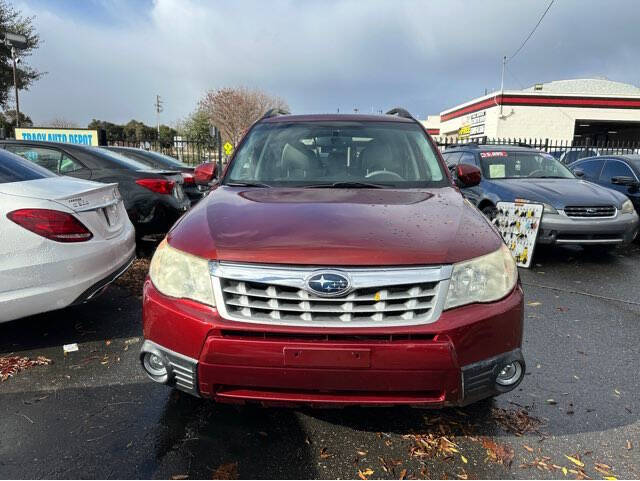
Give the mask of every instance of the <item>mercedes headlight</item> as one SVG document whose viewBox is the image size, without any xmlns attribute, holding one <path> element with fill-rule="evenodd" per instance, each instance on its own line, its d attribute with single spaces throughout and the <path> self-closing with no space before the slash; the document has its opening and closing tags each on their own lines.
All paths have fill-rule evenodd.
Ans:
<svg viewBox="0 0 640 481">
<path fill-rule="evenodd" d="M 634 212 L 634 207 L 631 200 L 627 200 L 622 203 L 621 213 L 624 214 L 629 214 Z"/>
<path fill-rule="evenodd" d="M 506 245 L 502 244 L 500 248 L 494 252 L 471 260 L 454 264 L 444 309 L 448 309 L 477 302 L 490 302 L 498 300 L 504 297 L 514 288 L 518 276 L 516 262 Z"/>
<path fill-rule="evenodd" d="M 211 277 L 209 270 L 209 261 L 204 259 L 184 252 L 169 246 L 165 238 L 156 250 L 150 264 L 149 275 L 156 289 L 166 296 L 191 299 L 211 306 L 215 306 Z"/>
<path fill-rule="evenodd" d="M 558 214 L 558 211 L 551 205 L 547 203 L 543 203 L 543 211 L 544 213 L 553 214 Z"/>
</svg>

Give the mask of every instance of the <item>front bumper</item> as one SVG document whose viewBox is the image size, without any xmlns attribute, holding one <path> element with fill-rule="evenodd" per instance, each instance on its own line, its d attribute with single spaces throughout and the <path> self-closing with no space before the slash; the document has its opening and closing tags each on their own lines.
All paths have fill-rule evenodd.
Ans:
<svg viewBox="0 0 640 481">
<path fill-rule="evenodd" d="M 178 200 L 171 196 L 166 195 L 147 210 L 137 207 L 128 211 L 129 216 L 136 229 L 136 234 L 138 238 L 145 236 L 158 235 L 165 235 L 173 225 L 191 206 L 191 202 L 187 196 L 183 200 Z"/>
<path fill-rule="evenodd" d="M 92 240 L 85 243 L 51 246 L 52 241 L 45 240 L 32 251 L 19 255 L 15 267 L 2 272 L 3 277 L 12 280 L 8 285 L 9 289 L 0 293 L 0 322 L 7 321 L 63 308 L 90 300 L 100 294 L 109 284 L 126 271 L 135 258 L 135 234 L 132 226 L 129 222 L 117 237 L 106 240 Z M 43 262 L 27 262 L 27 260 L 38 259 L 39 252 L 51 251 Z"/>
<path fill-rule="evenodd" d="M 193 302 L 171 299 L 160 294 L 148 280 L 144 289 L 143 312 L 145 341 L 141 353 L 141 361 L 147 353 L 157 353 L 164 359 L 168 374 L 165 379 L 154 379 L 192 394 L 224 402 L 256 402 L 264 404 L 359 405 L 412 405 L 434 407 L 466 404 L 515 388 L 519 382 L 507 388 L 497 387 L 495 380 L 504 363 L 517 360 L 524 364 L 520 349 L 522 337 L 523 294 L 519 285 L 504 299 L 495 303 L 470 305 L 444 312 L 436 322 L 425 325 L 392 328 L 328 329 L 270 326 L 229 321 L 221 318 L 216 310 Z"/>
<path fill-rule="evenodd" d="M 630 214 L 618 214 L 611 218 L 579 218 L 567 216 L 561 213 L 555 214 L 543 214 L 537 240 L 538 244 L 622 244 L 632 242 L 638 233 L 639 223 L 638 216 L 635 212 Z"/>
</svg>

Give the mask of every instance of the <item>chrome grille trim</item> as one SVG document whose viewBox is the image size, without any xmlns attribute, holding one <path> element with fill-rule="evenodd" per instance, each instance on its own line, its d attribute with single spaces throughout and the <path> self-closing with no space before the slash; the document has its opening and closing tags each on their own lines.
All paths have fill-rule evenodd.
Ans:
<svg viewBox="0 0 640 481">
<path fill-rule="evenodd" d="M 609 205 L 607 206 L 567 206 L 564 208 L 564 212 L 568 217 L 589 218 L 608 218 L 615 217 L 617 213 L 617 208 L 613 205 Z"/>
<path fill-rule="evenodd" d="M 338 327 L 382 327 L 405 326 L 430 323 L 438 319 L 442 311 L 453 266 L 356 268 L 312 267 L 238 264 L 220 262 L 211 264 L 211 271 L 217 307 L 223 318 L 240 322 L 294 326 Z M 351 290 L 344 295 L 337 297 L 318 296 L 306 290 L 306 279 L 315 273 L 329 271 L 342 272 L 351 280 Z"/>
</svg>

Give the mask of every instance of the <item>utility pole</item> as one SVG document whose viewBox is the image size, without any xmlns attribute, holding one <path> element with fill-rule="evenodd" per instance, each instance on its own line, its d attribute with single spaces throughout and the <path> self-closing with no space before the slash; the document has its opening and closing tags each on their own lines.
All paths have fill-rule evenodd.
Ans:
<svg viewBox="0 0 640 481">
<path fill-rule="evenodd" d="M 500 117 L 502 117 L 503 113 L 503 103 L 504 83 L 504 79 L 505 67 L 507 59 L 507 57 L 503 56 L 502 68 L 501 81 L 501 88 L 500 113 Z"/>
<path fill-rule="evenodd" d="M 20 114 L 19 105 L 18 88 L 17 84 L 16 63 L 16 49 L 12 45 L 11 49 L 11 53 L 13 68 L 13 77 L 15 93 L 16 109 L 16 127 L 19 128 L 20 126 Z"/>
<path fill-rule="evenodd" d="M 157 130 L 158 138 L 159 140 L 160 132 L 160 114 L 163 110 L 163 102 L 161 99 L 160 95 L 156 94 L 156 101 L 154 105 L 156 110 L 157 118 Z"/>
</svg>

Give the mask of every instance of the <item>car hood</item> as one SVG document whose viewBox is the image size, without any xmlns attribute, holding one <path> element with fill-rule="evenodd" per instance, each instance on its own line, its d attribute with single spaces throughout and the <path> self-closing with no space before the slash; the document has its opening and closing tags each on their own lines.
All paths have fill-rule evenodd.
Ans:
<svg viewBox="0 0 640 481">
<path fill-rule="evenodd" d="M 493 182 L 506 194 L 500 196 L 503 201 L 512 201 L 518 198 L 536 202 L 547 203 L 558 209 L 562 209 L 566 206 L 584 206 L 615 205 L 619 208 L 624 200 L 623 196 L 615 191 L 580 179 L 506 179 Z"/>
<path fill-rule="evenodd" d="M 501 240 L 497 232 L 480 213 L 465 200 L 456 189 L 450 187 L 429 190 L 353 189 L 336 189 L 234 188 L 223 186 L 216 189 L 180 220 L 168 235 L 168 243 L 176 248 L 207 259 L 240 262 L 336 266 L 424 265 L 453 263 L 489 253 L 499 248 Z"/>
</svg>

